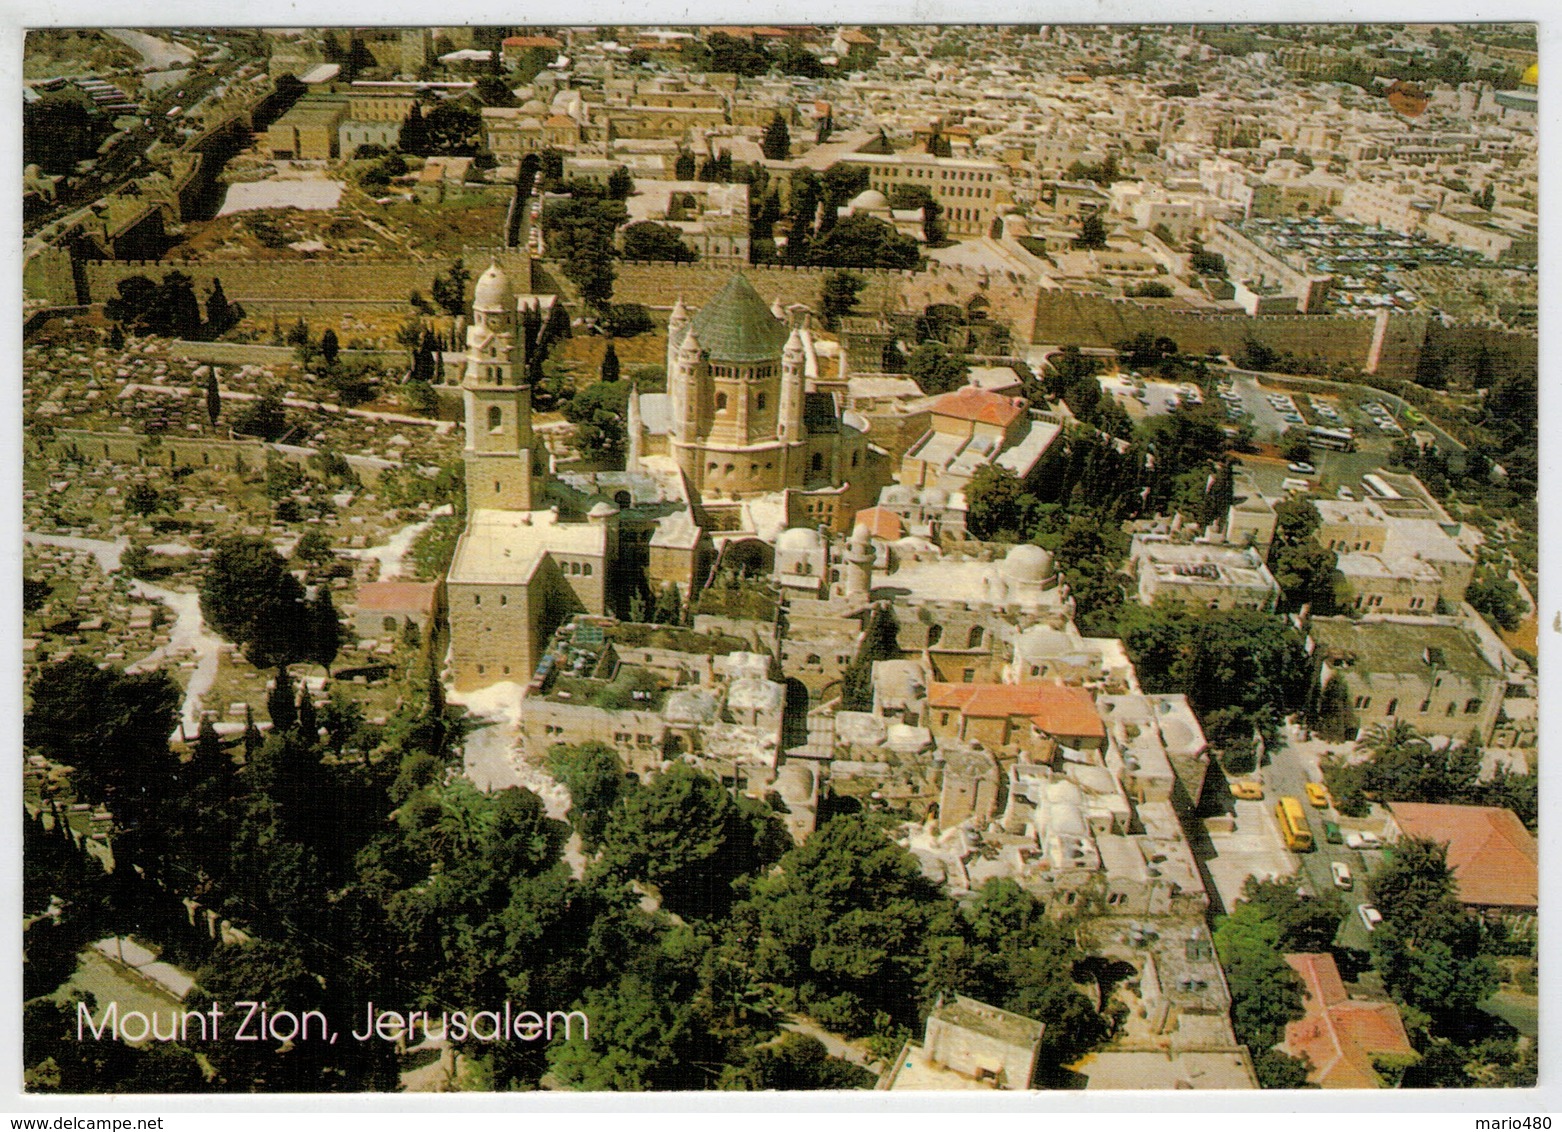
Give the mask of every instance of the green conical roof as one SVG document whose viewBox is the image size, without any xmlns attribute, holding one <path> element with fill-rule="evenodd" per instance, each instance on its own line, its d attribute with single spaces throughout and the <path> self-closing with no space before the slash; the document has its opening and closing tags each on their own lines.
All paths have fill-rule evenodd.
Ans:
<svg viewBox="0 0 1562 1132">
<path fill-rule="evenodd" d="M 773 315 L 769 306 L 754 289 L 742 272 L 734 275 L 720 292 L 695 315 L 688 326 L 700 345 L 713 360 L 747 363 L 778 359 L 789 337 L 789 327 Z"/>
</svg>

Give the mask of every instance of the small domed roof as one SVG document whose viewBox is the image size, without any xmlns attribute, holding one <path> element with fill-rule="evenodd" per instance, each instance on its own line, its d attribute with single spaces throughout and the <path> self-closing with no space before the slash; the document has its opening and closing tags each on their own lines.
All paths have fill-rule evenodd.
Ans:
<svg viewBox="0 0 1562 1132">
<path fill-rule="evenodd" d="M 947 507 L 949 499 L 948 492 L 941 488 L 935 486 L 927 489 L 923 492 L 921 501 L 924 506 L 941 509 Z"/>
<path fill-rule="evenodd" d="M 914 491 L 911 487 L 897 483 L 886 487 L 882 490 L 880 498 L 881 503 L 891 505 L 906 505 L 913 501 Z"/>
<path fill-rule="evenodd" d="M 494 262 L 478 279 L 474 292 L 473 309 L 489 311 L 503 311 L 514 306 L 514 292 L 507 274 Z"/>
<path fill-rule="evenodd" d="M 849 201 L 848 206 L 853 211 L 887 210 L 890 206 L 886 198 L 880 191 L 870 188 L 860 193 Z"/>
<path fill-rule="evenodd" d="M 821 546 L 820 536 L 816 530 L 803 527 L 795 527 L 784 531 L 777 540 L 774 548 L 779 552 L 805 553 L 818 550 Z"/>
<path fill-rule="evenodd" d="M 619 514 L 620 510 L 617 506 L 604 500 L 597 503 L 589 510 L 588 517 L 593 519 L 604 518 Z"/>
<path fill-rule="evenodd" d="M 1038 584 L 1045 581 L 1052 574 L 1052 562 L 1051 555 L 1040 547 L 1030 544 L 1022 544 L 1014 547 L 1009 551 L 1000 569 L 1004 576 L 1015 581 L 1023 583 Z"/>
</svg>

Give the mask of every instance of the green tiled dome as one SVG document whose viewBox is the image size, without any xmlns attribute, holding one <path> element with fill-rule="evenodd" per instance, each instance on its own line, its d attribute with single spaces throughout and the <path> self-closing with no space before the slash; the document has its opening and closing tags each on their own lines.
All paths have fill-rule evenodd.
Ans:
<svg viewBox="0 0 1562 1132">
<path fill-rule="evenodd" d="M 712 360 L 743 363 L 763 362 L 779 358 L 789 337 L 789 327 L 773 315 L 770 308 L 741 272 L 735 274 L 718 294 L 702 307 L 688 327 Z"/>
</svg>

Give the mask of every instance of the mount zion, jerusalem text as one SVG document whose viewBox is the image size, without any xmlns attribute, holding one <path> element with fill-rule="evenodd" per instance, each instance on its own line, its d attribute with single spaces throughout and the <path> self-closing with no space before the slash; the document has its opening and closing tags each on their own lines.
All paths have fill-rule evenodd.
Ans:
<svg viewBox="0 0 1562 1132">
<path fill-rule="evenodd" d="M 216 1002 L 201 1010 L 159 1011 L 122 1010 L 118 1001 L 109 1001 L 95 1018 L 85 1003 L 78 1003 L 77 1040 L 109 1040 L 138 1044 L 147 1041 L 337 1041 L 338 1033 L 321 1010 L 290 1011 L 263 1001 L 235 1001 L 225 1010 Z M 513 1040 L 529 1042 L 556 1038 L 589 1040 L 589 1019 L 584 1012 L 518 1010 L 507 1000 L 501 1008 L 434 1012 L 425 1010 L 396 1011 L 379 1008 L 371 1001 L 365 1007 L 362 1024 L 346 1031 L 356 1041 L 380 1040 L 415 1044 L 425 1039 L 491 1042 Z"/>
</svg>

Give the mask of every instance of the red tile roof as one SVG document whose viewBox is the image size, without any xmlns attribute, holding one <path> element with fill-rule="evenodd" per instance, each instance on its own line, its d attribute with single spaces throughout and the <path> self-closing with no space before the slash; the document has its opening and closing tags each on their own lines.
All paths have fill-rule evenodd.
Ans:
<svg viewBox="0 0 1562 1132">
<path fill-rule="evenodd" d="M 1388 807 L 1404 835 L 1448 844 L 1447 861 L 1458 884 L 1459 898 L 1466 904 L 1487 907 L 1537 908 L 1538 902 L 1538 846 L 1513 811 L 1496 807 L 1396 802 Z"/>
<path fill-rule="evenodd" d="M 969 385 L 938 397 L 929 408 L 935 414 L 1006 427 L 1024 412 L 1027 402 L 1022 398 L 1006 397 Z"/>
<path fill-rule="evenodd" d="M 1397 1007 L 1393 1003 L 1350 1000 L 1332 955 L 1325 953 L 1286 954 L 1285 960 L 1302 978 L 1306 987 L 1304 1002 L 1306 1016 L 1287 1025 L 1283 1050 L 1293 1056 L 1306 1057 L 1312 1066 L 1307 1081 L 1325 1088 L 1379 1088 L 1383 1085 L 1373 1066 L 1374 1055 L 1410 1055 L 1414 1054 Z"/>
<path fill-rule="evenodd" d="M 1091 696 L 1081 688 L 1045 683 L 1020 685 L 970 683 L 933 683 L 928 688 L 929 708 L 957 709 L 966 717 L 993 718 L 1028 717 L 1038 728 L 1051 735 L 1061 737 L 1105 737 L 1105 730 Z"/>
<path fill-rule="evenodd" d="M 557 49 L 562 48 L 562 43 L 553 37 L 544 35 L 537 36 L 514 36 L 505 38 L 502 42 L 502 47 L 516 49 L 538 48 Z"/>
<path fill-rule="evenodd" d="M 380 612 L 431 612 L 434 607 L 439 583 L 427 583 L 386 581 L 367 583 L 360 585 L 354 605 L 357 610 Z"/>
<path fill-rule="evenodd" d="M 859 510 L 855 516 L 853 525 L 862 524 L 867 526 L 871 537 L 887 541 L 899 540 L 903 534 L 903 522 L 894 512 L 878 507 Z"/>
</svg>

